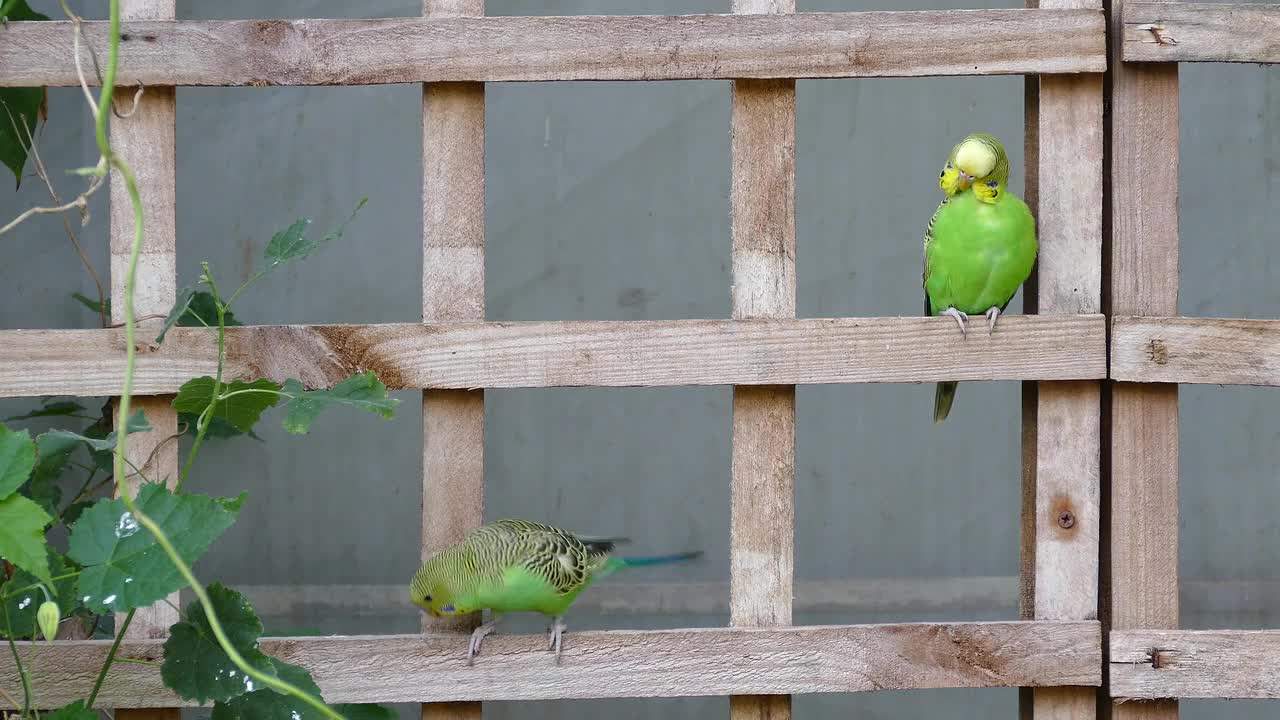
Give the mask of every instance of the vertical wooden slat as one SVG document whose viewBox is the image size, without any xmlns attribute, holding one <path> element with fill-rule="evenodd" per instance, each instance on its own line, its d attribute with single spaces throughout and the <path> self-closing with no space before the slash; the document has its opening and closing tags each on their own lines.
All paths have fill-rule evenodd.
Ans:
<svg viewBox="0 0 1280 720">
<path fill-rule="evenodd" d="M 171 87 L 147 87 L 135 112 L 127 118 L 110 118 L 110 139 L 113 149 L 129 164 L 136 177 L 144 210 L 144 237 L 135 277 L 134 316 L 166 315 L 175 301 L 176 275 L 176 215 L 175 90 Z M 171 405 L 172 396 L 132 397 L 132 407 L 144 411 L 153 430 L 128 436 L 127 457 L 150 480 L 175 484 L 178 477 L 177 415 Z M 110 185 L 110 259 L 112 322 L 124 322 L 125 284 L 135 229 L 132 205 L 122 177 L 114 173 Z M 168 603 L 160 602 L 137 611 L 126 636 L 137 638 L 162 638 L 179 615 Z M 175 20 L 175 0 L 122 0 L 121 20 Z M 178 720 L 181 712 L 176 708 L 117 711 L 119 720 Z M 139 321 L 138 342 L 152 338 L 160 320 Z M 118 87 L 115 96 L 123 114 L 131 108 L 132 88 Z M 135 493 L 143 478 L 133 474 L 128 480 L 129 492 Z M 167 599 L 176 606 L 180 599 L 176 592 Z M 117 627 L 125 615 L 117 615 Z"/>
<path fill-rule="evenodd" d="M 1034 499 L 1024 497 L 1024 511 L 1033 512 L 1034 522 L 1024 527 L 1035 536 L 1023 541 L 1033 546 L 1028 586 L 1033 592 L 1025 606 L 1039 620 L 1083 620 L 1096 618 L 1098 605 L 1101 431 L 1100 383 L 1088 382 L 1040 382 L 1026 404 L 1034 403 L 1034 433 L 1025 438 L 1024 451 L 1034 449 L 1034 468 L 1027 458 L 1025 491 L 1034 491 Z M 1034 136 L 1037 171 L 1033 180 L 1040 248 L 1035 285 L 1035 308 L 1041 314 L 1098 313 L 1101 307 L 1103 187 L 1103 76 L 1093 74 L 1072 76 L 1041 76 L 1035 97 Z M 1031 712 L 1036 719 L 1092 720 L 1097 714 L 1097 694 L 1093 688 L 1036 688 L 1032 694 Z M 1040 8 L 1101 8 L 1100 0 L 1039 0 Z"/>
<path fill-rule="evenodd" d="M 1178 229 L 1179 89 L 1177 64 L 1125 64 L 1120 59 L 1124 0 L 1109 0 L 1109 26 L 1111 31 L 1109 156 L 1110 160 L 1110 313 L 1114 315 L 1177 315 L 1179 234 Z M 1178 394 L 1177 385 L 1116 383 L 1110 385 L 1111 542 L 1109 616 L 1115 629 L 1163 629 L 1179 627 L 1178 566 L 1178 487 L 1179 453 Z M 1177 720 L 1177 700 L 1114 703 L 1111 716 L 1119 720 Z"/>
<path fill-rule="evenodd" d="M 732 311 L 734 319 L 795 317 L 795 80 L 739 80 L 734 82 L 731 113 Z M 730 577 L 730 623 L 734 626 L 790 625 L 792 613 L 795 447 L 795 386 L 734 388 L 732 451 Z M 731 696 L 730 715 L 734 720 L 785 720 L 791 716 L 790 696 Z M 734 13 L 795 13 L 795 0 L 731 0 Z"/>
<path fill-rule="evenodd" d="M 423 321 L 483 320 L 485 316 L 484 261 L 485 231 L 484 120 L 486 111 L 483 83 L 440 83 L 423 85 Z M 458 539 L 484 521 L 484 390 L 469 391 L 427 391 L 423 392 L 424 450 L 422 533 L 423 558 Z M 474 720 L 481 717 L 482 703 L 423 703 L 420 716 L 425 720 Z M 484 0 L 423 0 L 425 16 L 484 16 Z M 435 620 L 424 616 L 424 630 L 454 629 L 465 632 L 476 626 L 479 616 Z M 459 639 L 460 653 L 466 641 Z"/>
</svg>

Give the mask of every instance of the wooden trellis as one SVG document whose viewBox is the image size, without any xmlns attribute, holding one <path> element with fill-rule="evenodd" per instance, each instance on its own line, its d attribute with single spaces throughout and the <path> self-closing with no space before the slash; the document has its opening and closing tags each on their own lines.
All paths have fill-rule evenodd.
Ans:
<svg viewBox="0 0 1280 720">
<path fill-rule="evenodd" d="M 1101 382 L 1107 375 L 1105 319 L 1102 313 L 1103 118 L 1106 24 L 1100 0 L 1042 0 L 1036 8 L 972 11 L 795 13 L 794 0 L 732 0 L 734 15 L 541 17 L 483 17 L 483 0 L 425 0 L 424 17 L 369 20 L 174 22 L 173 0 L 127 0 L 119 84 L 147 84 L 147 103 L 130 121 L 115 120 L 114 143 L 139 174 L 149 215 L 139 282 L 139 313 L 164 312 L 174 297 L 174 86 L 424 83 L 423 325 L 237 327 L 228 330 L 228 378 L 295 377 L 319 386 L 370 368 L 391 388 L 424 390 L 424 553 L 457 538 L 483 516 L 483 391 L 480 387 L 734 385 L 729 628 L 575 633 L 557 667 L 530 637 L 494 636 L 473 668 L 463 664 L 456 628 L 429 627 L 426 635 L 282 638 L 263 641 L 264 651 L 308 668 L 330 702 L 423 702 L 423 717 L 476 717 L 483 700 L 728 695 L 732 718 L 790 717 L 790 694 L 949 687 L 1036 687 L 1026 708 L 1041 717 L 1092 718 L 1103 669 L 1099 584 Z M 484 321 L 484 83 L 504 81 L 732 79 L 732 320 L 495 323 Z M 1040 222 L 1041 255 L 1028 306 L 1041 314 L 1004 318 L 997 333 L 959 338 L 946 318 L 795 319 L 795 230 L 795 78 L 992 74 L 1028 75 L 1027 190 Z M 930 381 L 1028 380 L 1024 422 L 1024 607 L 1021 621 L 791 627 L 795 384 Z M 0 396 L 118 394 L 123 370 L 122 330 L 0 331 Z M 0 28 L 0 86 L 76 85 L 70 24 L 39 21 Z M 174 431 L 167 396 L 189 377 L 211 372 L 216 357 L 206 330 L 174 328 L 163 347 L 140 356 L 136 383 L 159 439 Z M 23 646 L 40 670 L 36 692 L 53 707 L 85 695 L 108 644 L 84 641 Z M 114 665 L 99 704 L 121 708 L 172 708 L 179 703 L 152 666 Z M 132 229 L 123 198 L 113 193 L 113 296 L 119 303 L 124 253 Z M 158 610 L 121 649 L 131 657 L 158 658 L 168 619 Z M 17 682 L 12 662 L 0 657 L 0 685 Z M 87 24 L 89 43 L 104 46 L 104 23 Z M 177 457 L 167 449 L 155 458 L 162 475 Z M 130 443 L 141 458 L 146 442 Z"/>
</svg>

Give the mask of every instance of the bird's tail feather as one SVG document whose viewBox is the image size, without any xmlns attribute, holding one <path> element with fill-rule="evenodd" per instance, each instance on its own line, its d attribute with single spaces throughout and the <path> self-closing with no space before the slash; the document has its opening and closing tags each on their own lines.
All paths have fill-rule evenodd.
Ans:
<svg viewBox="0 0 1280 720">
<path fill-rule="evenodd" d="M 934 423 L 940 423 L 946 419 L 951 409 L 957 388 L 957 382 L 942 382 L 936 384 L 935 396 L 934 419 Z"/>
<path fill-rule="evenodd" d="M 606 563 L 603 574 L 607 574 L 623 568 L 659 565 L 692 560 L 702 556 L 704 551 L 693 551 L 663 555 L 635 557 L 613 557 Z"/>
</svg>

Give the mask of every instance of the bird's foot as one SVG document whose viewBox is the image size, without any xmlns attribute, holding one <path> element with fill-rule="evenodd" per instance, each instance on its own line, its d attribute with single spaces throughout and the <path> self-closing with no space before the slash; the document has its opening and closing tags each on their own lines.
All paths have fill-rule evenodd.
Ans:
<svg viewBox="0 0 1280 720">
<path fill-rule="evenodd" d="M 985 314 L 988 320 L 988 324 L 989 328 L 988 333 L 990 336 L 993 332 L 1001 312 L 999 308 L 994 305 L 987 310 Z"/>
<path fill-rule="evenodd" d="M 553 623 L 549 630 L 549 641 L 548 650 L 554 650 L 556 665 L 560 664 L 562 644 L 562 636 L 567 627 L 560 616 L 553 617 Z"/>
<path fill-rule="evenodd" d="M 481 647 L 483 640 L 486 636 L 495 632 L 497 617 L 475 628 L 470 638 L 467 659 L 467 666 L 473 665 L 474 656 L 480 653 Z"/>
<path fill-rule="evenodd" d="M 949 307 L 939 315 L 953 317 L 954 318 L 963 336 L 966 336 L 966 330 L 965 323 L 968 319 L 968 315 L 964 312 L 960 311 L 953 307 Z"/>
</svg>

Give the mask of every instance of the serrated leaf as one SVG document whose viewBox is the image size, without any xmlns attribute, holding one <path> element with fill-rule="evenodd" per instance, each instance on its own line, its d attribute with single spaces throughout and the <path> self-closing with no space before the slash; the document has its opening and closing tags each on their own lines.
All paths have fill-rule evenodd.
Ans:
<svg viewBox="0 0 1280 720">
<path fill-rule="evenodd" d="M 278 692 L 268 687 L 264 687 L 237 697 L 215 703 L 209 720 L 270 720 L 312 717 L 315 709 L 296 697 Z M 269 658 L 278 678 L 317 698 L 321 697 L 320 690 L 306 669 L 274 658 Z"/>
<path fill-rule="evenodd" d="M 84 511 L 71 529 L 68 556 L 83 566 L 78 585 L 81 604 L 95 613 L 118 612 L 149 605 L 186 585 L 185 581 L 152 534 L 139 524 L 120 499 L 103 499 Z M 143 513 L 154 520 L 166 534 L 184 561 L 190 565 L 234 522 L 245 497 L 243 493 L 235 500 L 196 495 L 174 495 L 161 484 L 147 483 L 141 487 L 135 502 Z"/>
<path fill-rule="evenodd" d="M 111 303 L 110 298 L 105 298 L 101 301 L 95 300 L 84 295 L 78 292 L 73 292 L 72 297 L 87 308 L 96 313 L 110 315 L 111 307 Z"/>
<path fill-rule="evenodd" d="M 79 501 L 68 506 L 61 516 L 62 522 L 69 527 L 77 521 L 84 511 L 93 505 L 95 501 Z"/>
<path fill-rule="evenodd" d="M 45 100 L 45 88 L 25 88 L 8 87 L 0 89 L 0 161 L 14 173 L 16 180 L 15 187 L 20 187 L 23 172 L 30 150 L 31 140 L 34 136 L 41 108 Z"/>
<path fill-rule="evenodd" d="M 35 620 L 37 609 L 45 599 L 42 591 L 36 587 L 18 594 L 5 600 L 14 639 L 31 639 L 36 631 Z M 54 581 L 53 587 L 55 598 L 65 617 L 77 606 L 75 594 L 76 578 L 70 577 Z M 18 569 L 10 580 L 0 585 L 0 598 L 14 591 L 31 586 L 40 580 L 27 571 Z M 63 557 L 50 548 L 47 553 L 49 567 L 53 576 L 57 577 L 68 573 L 70 569 Z M 4 628 L 0 626 L 0 637 L 4 637 Z"/>
<path fill-rule="evenodd" d="M 161 330 L 154 342 L 157 346 L 162 343 L 166 334 L 179 320 L 186 312 L 190 305 L 196 292 L 195 288 L 188 286 L 178 291 L 175 303 L 166 317 Z"/>
<path fill-rule="evenodd" d="M 291 397 L 287 406 L 287 413 L 283 423 L 285 429 L 292 433 L 306 433 L 318 415 L 327 408 L 337 405 L 346 405 L 379 415 L 384 418 L 391 419 L 400 401 L 389 397 L 385 385 L 370 371 L 363 374 L 355 375 L 339 383 L 329 390 L 306 391 L 298 380 L 292 379 L 286 381 L 283 391 Z"/>
<path fill-rule="evenodd" d="M 12 416 L 4 419 L 4 422 L 20 421 L 44 417 L 67 416 L 74 415 L 86 409 L 81 405 L 71 401 L 59 401 L 44 404 L 41 408 L 34 410 L 22 415 Z"/>
<path fill-rule="evenodd" d="M 218 327 L 217 310 L 217 304 L 212 294 L 207 291 L 195 291 L 185 311 L 178 320 L 177 325 L 187 327 L 209 327 L 214 328 Z M 233 313 L 229 308 L 224 311 L 224 320 L 225 326 L 238 326 L 243 324 L 235 318 Z"/>
<path fill-rule="evenodd" d="M 47 584 L 52 585 L 51 575 L 48 560 L 48 547 L 45 540 L 45 527 L 52 521 L 52 517 L 33 501 L 21 495 L 12 495 L 0 502 L 0 556 L 14 565 L 28 572 Z"/>
<path fill-rule="evenodd" d="M 347 219 L 319 240 L 313 240 L 306 237 L 306 229 L 312 221 L 308 218 L 301 218 L 284 230 L 275 233 L 269 242 L 264 254 L 267 265 L 264 272 L 291 261 L 304 259 L 325 243 L 341 238 L 346 228 L 360 210 L 367 202 L 367 198 L 363 198 Z"/>
<path fill-rule="evenodd" d="M 220 393 L 225 399 L 216 401 L 211 417 L 224 419 L 241 432 L 249 432 L 266 409 L 280 402 L 279 385 L 267 379 L 259 379 L 249 383 L 238 381 L 225 383 Z M 215 378 L 203 376 L 188 381 L 181 386 L 172 406 L 180 413 L 192 413 L 198 415 L 212 402 Z M 271 391 L 267 392 L 247 392 L 229 397 L 224 396 L 246 390 Z"/>
<path fill-rule="evenodd" d="M 164 658 L 161 668 L 162 681 L 182 698 L 202 703 L 228 700 L 258 689 L 257 683 L 242 673 L 220 646 L 210 627 L 202 605 L 198 600 L 188 605 L 184 619 L 170 627 L 170 636 L 164 645 Z M 243 595 L 218 583 L 206 587 L 212 609 L 231 645 L 252 668 L 273 676 L 276 671 L 271 658 L 262 653 L 256 645 L 262 631 L 262 624 L 252 607 Z"/>
<path fill-rule="evenodd" d="M 79 700 L 64 707 L 49 715 L 44 715 L 45 720 L 97 720 L 98 716 L 97 712 L 85 708 L 85 701 Z"/>
<path fill-rule="evenodd" d="M 0 423 L 0 500 L 9 496 L 25 483 L 33 470 L 35 462 L 36 447 L 27 430 L 15 431 Z"/>
<path fill-rule="evenodd" d="M 38 436 L 42 438 L 49 438 L 50 446 L 64 447 L 68 444 L 82 443 L 92 452 L 115 451 L 117 433 L 113 431 L 100 438 L 65 430 L 53 430 Z M 137 410 L 130 416 L 126 425 L 128 433 L 147 432 L 152 430 L 143 410 Z"/>
</svg>

